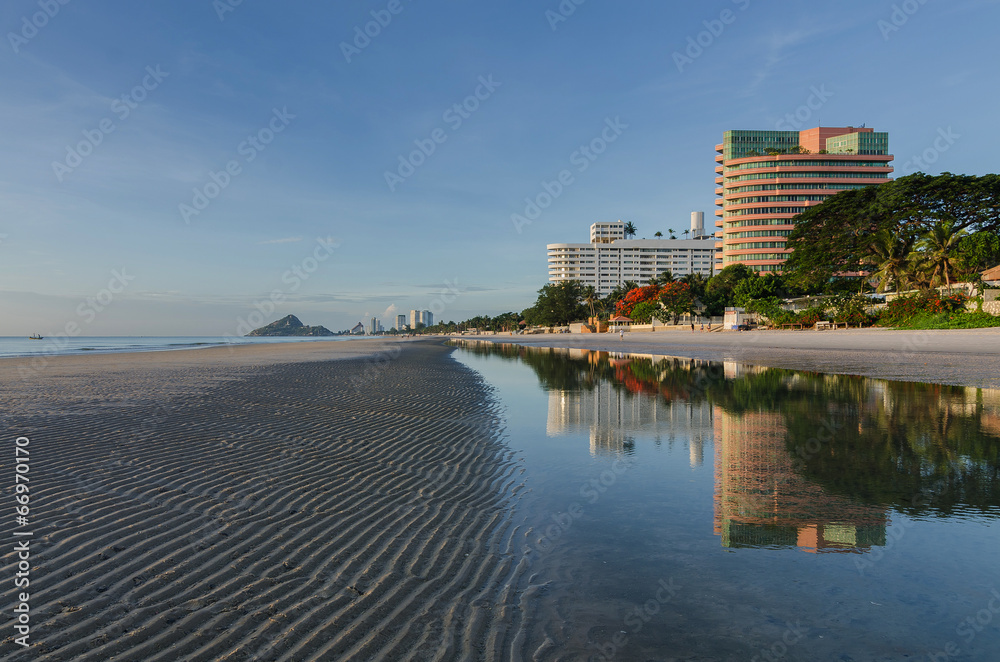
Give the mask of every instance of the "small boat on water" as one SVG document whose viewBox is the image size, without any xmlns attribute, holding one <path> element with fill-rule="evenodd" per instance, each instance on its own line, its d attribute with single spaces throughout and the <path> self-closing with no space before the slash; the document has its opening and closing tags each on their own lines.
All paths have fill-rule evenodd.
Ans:
<svg viewBox="0 0 1000 662">
<path fill-rule="evenodd" d="M 40 334 L 36 333 L 33 335 L 29 336 L 29 339 L 34 340 L 40 340 L 44 339 Z"/>
</svg>

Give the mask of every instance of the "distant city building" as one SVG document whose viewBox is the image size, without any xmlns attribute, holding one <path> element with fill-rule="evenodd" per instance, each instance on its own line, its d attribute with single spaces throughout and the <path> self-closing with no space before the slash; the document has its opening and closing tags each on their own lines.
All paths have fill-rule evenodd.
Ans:
<svg viewBox="0 0 1000 662">
<path fill-rule="evenodd" d="M 778 272 L 790 253 L 784 245 L 793 228 L 793 217 L 842 190 L 858 189 L 887 182 L 894 169 L 888 164 L 894 157 L 888 153 L 888 133 L 875 132 L 869 128 L 844 127 L 840 128 L 819 127 L 803 131 L 726 131 L 723 143 L 716 146 L 717 225 L 717 269 L 741 262 L 757 272 Z"/>
<path fill-rule="evenodd" d="M 402 314 L 398 314 L 396 317 L 396 331 L 406 331 L 406 315 Z"/>
<path fill-rule="evenodd" d="M 411 329 L 416 329 L 418 324 L 422 324 L 424 326 L 429 326 L 433 325 L 433 316 L 431 312 L 425 310 L 421 311 L 417 310 L 410 310 L 410 325 Z"/>
<path fill-rule="evenodd" d="M 690 274 L 700 274 L 707 277 L 714 273 L 716 242 L 712 235 L 704 235 L 704 213 L 696 212 L 692 215 L 691 229 L 683 233 L 696 238 L 684 239 L 624 239 L 625 222 L 591 224 L 591 244 L 551 244 L 547 245 L 549 281 L 555 283 L 576 280 L 587 286 L 593 286 L 602 296 L 607 294 L 626 281 L 634 281 L 641 285 L 669 270 L 676 278 Z"/>
<path fill-rule="evenodd" d="M 368 332 L 369 335 L 378 335 L 384 332 L 384 329 L 379 319 L 377 318 L 372 318 L 369 323 Z"/>
<path fill-rule="evenodd" d="M 351 329 L 350 333 L 356 335 L 361 335 L 365 333 L 364 325 L 360 321 Z"/>
</svg>

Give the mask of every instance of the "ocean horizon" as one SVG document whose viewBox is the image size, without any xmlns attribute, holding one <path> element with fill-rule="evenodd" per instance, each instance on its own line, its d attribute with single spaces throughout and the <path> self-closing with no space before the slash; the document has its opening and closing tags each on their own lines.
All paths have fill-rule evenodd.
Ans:
<svg viewBox="0 0 1000 662">
<path fill-rule="evenodd" d="M 179 350 L 237 344 L 270 344 L 338 340 L 346 340 L 364 336 L 288 337 L 242 337 L 220 336 L 82 336 L 76 337 L 55 336 L 33 341 L 25 337 L 0 337 L 0 358 L 70 355 L 93 353 L 113 353 Z"/>
</svg>

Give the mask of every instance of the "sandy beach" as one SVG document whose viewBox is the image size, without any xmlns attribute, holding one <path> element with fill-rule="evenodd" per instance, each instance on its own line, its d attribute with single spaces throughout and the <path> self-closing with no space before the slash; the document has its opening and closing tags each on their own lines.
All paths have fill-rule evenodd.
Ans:
<svg viewBox="0 0 1000 662">
<path fill-rule="evenodd" d="M 553 334 L 518 336 L 461 336 L 466 339 L 544 347 L 575 348 L 739 362 L 773 367 L 900 380 L 991 388 L 1000 388 L 1000 328 L 993 329 L 906 331 L 886 329 L 864 329 L 728 332 L 707 333 L 676 330 L 652 333 L 625 333 L 623 341 L 618 334 Z"/>
<path fill-rule="evenodd" d="M 517 467 L 500 439 L 501 420 L 482 378 L 454 360 L 440 343 L 375 340 L 52 358 L 27 377 L 23 359 L 0 360 L 0 400 L 5 438 L 30 438 L 31 522 L 31 648 L 17 648 L 9 628 L 4 645 L 10 660 L 109 660 L 508 659 L 522 622 L 517 589 L 525 568 L 514 540 L 524 535 L 510 515 L 518 488 Z M 12 546 L 4 546 L 4 567 L 16 567 Z M 15 593 L 5 581 L 3 603 L 13 605 Z M 0 465 L 13 477 L 12 451 Z"/>
</svg>

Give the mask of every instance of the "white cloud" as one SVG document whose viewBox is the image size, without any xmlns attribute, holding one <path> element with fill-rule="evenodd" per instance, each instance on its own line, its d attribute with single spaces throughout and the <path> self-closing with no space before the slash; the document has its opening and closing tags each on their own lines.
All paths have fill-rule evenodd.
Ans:
<svg viewBox="0 0 1000 662">
<path fill-rule="evenodd" d="M 301 242 L 303 238 L 302 236 L 296 236 L 292 237 L 287 237 L 278 239 L 268 240 L 258 242 L 258 245 L 266 245 L 277 244 L 294 243 Z"/>
</svg>

